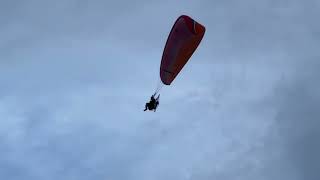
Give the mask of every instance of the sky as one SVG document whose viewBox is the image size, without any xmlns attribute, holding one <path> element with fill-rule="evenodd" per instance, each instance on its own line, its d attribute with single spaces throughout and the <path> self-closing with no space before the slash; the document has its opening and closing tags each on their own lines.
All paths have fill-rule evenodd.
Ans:
<svg viewBox="0 0 320 180">
<path fill-rule="evenodd" d="M 319 82 L 320 72 L 320 25 L 317 20 L 320 15 L 320 2 L 316 0 L 226 0 L 155 1 L 93 0 L 89 1 L 71 0 L 20 0 L 14 1 L 2 0 L 0 7 L 0 179 L 13 180 L 94 180 L 163 180 L 271 180 L 320 180 L 320 130 L 320 86 Z M 161 91 L 160 104 L 156 112 L 143 112 L 144 106 L 159 83 L 159 65 L 165 42 L 174 21 L 182 14 L 188 15 L 206 27 L 206 35 L 197 50 L 171 86 L 164 86 Z"/>
</svg>

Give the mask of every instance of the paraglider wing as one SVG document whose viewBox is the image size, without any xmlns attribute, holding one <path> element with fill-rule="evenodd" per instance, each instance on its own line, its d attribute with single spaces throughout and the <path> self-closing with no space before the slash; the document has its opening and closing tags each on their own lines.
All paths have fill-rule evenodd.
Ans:
<svg viewBox="0 0 320 180">
<path fill-rule="evenodd" d="M 163 53 L 160 68 L 160 77 L 162 82 L 166 85 L 170 85 L 188 61 L 200 43 L 204 35 L 205 31 L 205 27 L 192 19 L 189 16 L 183 15 L 177 19 L 172 28 L 167 40 Z"/>
</svg>

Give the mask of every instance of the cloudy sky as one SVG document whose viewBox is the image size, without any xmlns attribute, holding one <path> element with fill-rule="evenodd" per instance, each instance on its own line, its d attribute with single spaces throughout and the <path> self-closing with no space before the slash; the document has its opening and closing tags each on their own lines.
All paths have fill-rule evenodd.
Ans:
<svg viewBox="0 0 320 180">
<path fill-rule="evenodd" d="M 226 0 L 153 1 L 69 0 L 50 1 L 46 0 L 1 0 L 0 6 L 0 179 L 11 180 L 157 180 L 284 180 L 320 180 L 320 110 L 320 70 L 320 23 L 320 3 L 316 0 Z M 143 111 L 145 103 L 154 91 L 159 81 L 159 65 L 165 41 L 176 18 L 182 14 L 188 15 L 207 27 L 203 41 L 172 86 L 162 88 L 160 105 L 156 113 Z"/>
</svg>

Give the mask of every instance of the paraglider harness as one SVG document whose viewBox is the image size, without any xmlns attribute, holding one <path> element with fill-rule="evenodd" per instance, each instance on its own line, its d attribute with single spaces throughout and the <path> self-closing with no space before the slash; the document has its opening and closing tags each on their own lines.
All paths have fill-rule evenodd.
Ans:
<svg viewBox="0 0 320 180">
<path fill-rule="evenodd" d="M 146 103 L 144 111 L 149 110 L 151 111 L 152 109 L 155 113 L 157 106 L 158 108 L 159 102 L 160 94 L 156 97 L 158 98 L 154 98 L 156 94 L 153 94 L 151 97 L 150 101 L 147 103 Z"/>
</svg>

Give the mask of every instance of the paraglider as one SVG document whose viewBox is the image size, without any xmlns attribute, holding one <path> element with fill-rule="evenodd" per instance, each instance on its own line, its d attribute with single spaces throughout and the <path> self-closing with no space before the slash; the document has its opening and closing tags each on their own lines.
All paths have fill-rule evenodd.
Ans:
<svg viewBox="0 0 320 180">
<path fill-rule="evenodd" d="M 159 105 L 159 100 L 160 96 L 159 94 L 157 98 L 154 98 L 155 94 L 153 96 L 152 94 L 150 101 L 147 103 L 146 103 L 144 111 L 149 110 L 151 111 L 152 110 L 155 112 L 158 105 Z"/>
<path fill-rule="evenodd" d="M 191 57 L 199 45 L 205 33 L 205 27 L 201 24 L 194 20 L 190 17 L 186 15 L 182 15 L 178 17 L 173 26 L 167 39 L 163 52 L 160 67 L 160 74 L 161 84 L 167 85 L 171 85 L 177 76 Z M 160 90 L 162 86 L 158 86 L 157 90 L 152 97 L 154 97 Z M 150 110 L 155 110 L 159 104 L 159 95 L 156 102 L 158 103 L 155 107 Z M 155 102 L 151 98 L 151 103 Z"/>
</svg>

